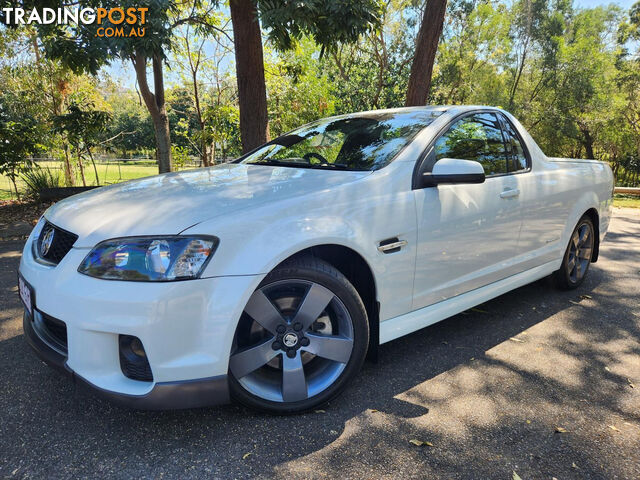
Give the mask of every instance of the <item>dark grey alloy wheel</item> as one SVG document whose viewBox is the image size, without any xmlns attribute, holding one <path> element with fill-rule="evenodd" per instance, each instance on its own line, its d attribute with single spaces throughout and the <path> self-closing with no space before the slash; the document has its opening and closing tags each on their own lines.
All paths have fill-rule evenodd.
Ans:
<svg viewBox="0 0 640 480">
<path fill-rule="evenodd" d="M 595 241 L 595 231 L 591 218 L 585 215 L 579 221 L 572 234 L 560 269 L 556 274 L 556 282 L 561 288 L 568 289 L 572 289 L 577 287 L 583 282 L 589 268 L 592 258 Z"/>
<path fill-rule="evenodd" d="M 252 407 L 279 413 L 291 413 L 307 410 L 327 401 L 340 392 L 349 377 L 357 373 L 363 361 L 368 341 L 368 329 L 365 309 L 355 289 L 342 274 L 330 265 L 311 256 L 288 264 L 271 272 L 249 299 L 237 328 L 229 364 L 232 394 L 240 401 Z"/>
</svg>

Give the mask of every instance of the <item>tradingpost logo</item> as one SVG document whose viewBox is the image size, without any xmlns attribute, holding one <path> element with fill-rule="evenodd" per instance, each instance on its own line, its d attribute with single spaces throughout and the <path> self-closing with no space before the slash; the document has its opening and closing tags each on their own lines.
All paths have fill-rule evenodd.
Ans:
<svg viewBox="0 0 640 480">
<path fill-rule="evenodd" d="M 143 37 L 145 33 L 146 16 L 148 11 L 147 7 L 140 8 L 134 7 L 123 8 L 119 7 L 107 8 L 85 8 L 71 7 L 49 8 L 26 10 L 22 8 L 15 8 L 9 7 L 0 9 L 4 15 L 4 23 L 8 25 L 56 24 L 63 25 L 98 25 L 95 36 L 100 37 Z"/>
</svg>

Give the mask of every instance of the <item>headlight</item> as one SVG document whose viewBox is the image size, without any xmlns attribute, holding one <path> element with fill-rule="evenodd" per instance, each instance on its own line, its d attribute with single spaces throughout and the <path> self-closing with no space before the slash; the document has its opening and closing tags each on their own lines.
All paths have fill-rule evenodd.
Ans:
<svg viewBox="0 0 640 480">
<path fill-rule="evenodd" d="M 197 278 L 201 273 L 218 245 L 218 238 L 212 237 L 166 236 L 168 237 L 133 237 L 107 240 L 97 245 L 85 258 L 78 269 L 79 272 L 97 278 L 116 280 L 141 281 L 162 281 L 181 280 Z"/>
<path fill-rule="evenodd" d="M 32 241 L 31 243 L 32 253 L 35 259 L 39 259 L 40 255 L 38 251 L 37 244 L 43 228 L 46 222 L 44 215 L 42 215 L 31 233 L 31 237 Z"/>
</svg>

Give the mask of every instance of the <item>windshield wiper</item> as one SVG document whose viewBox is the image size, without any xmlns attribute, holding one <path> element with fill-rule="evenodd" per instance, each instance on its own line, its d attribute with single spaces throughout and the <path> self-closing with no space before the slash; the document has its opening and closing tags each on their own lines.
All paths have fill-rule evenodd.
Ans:
<svg viewBox="0 0 640 480">
<path fill-rule="evenodd" d="M 350 170 L 349 166 L 345 164 L 334 164 L 326 162 L 322 163 L 314 164 L 292 161 L 270 160 L 263 160 L 265 161 L 254 162 L 248 164 L 257 165 L 276 166 L 280 166 L 298 168 L 323 169 Z"/>
</svg>

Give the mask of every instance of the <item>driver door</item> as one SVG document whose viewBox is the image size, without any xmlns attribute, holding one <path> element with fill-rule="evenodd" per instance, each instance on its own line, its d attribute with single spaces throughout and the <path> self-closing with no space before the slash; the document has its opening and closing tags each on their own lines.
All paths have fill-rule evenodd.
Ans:
<svg viewBox="0 0 640 480">
<path fill-rule="evenodd" d="M 442 158 L 452 158 L 478 161 L 484 167 L 486 178 L 483 184 L 464 184 L 442 185 L 414 190 L 417 212 L 418 236 L 413 306 L 414 310 L 448 299 L 510 276 L 510 265 L 517 254 L 518 237 L 521 225 L 521 213 L 516 179 L 507 173 L 507 155 L 501 125 L 495 114 L 488 112 L 471 114 L 455 121 L 436 141 L 426 159 L 428 163 L 426 171 L 430 171 L 436 161 Z"/>
</svg>

